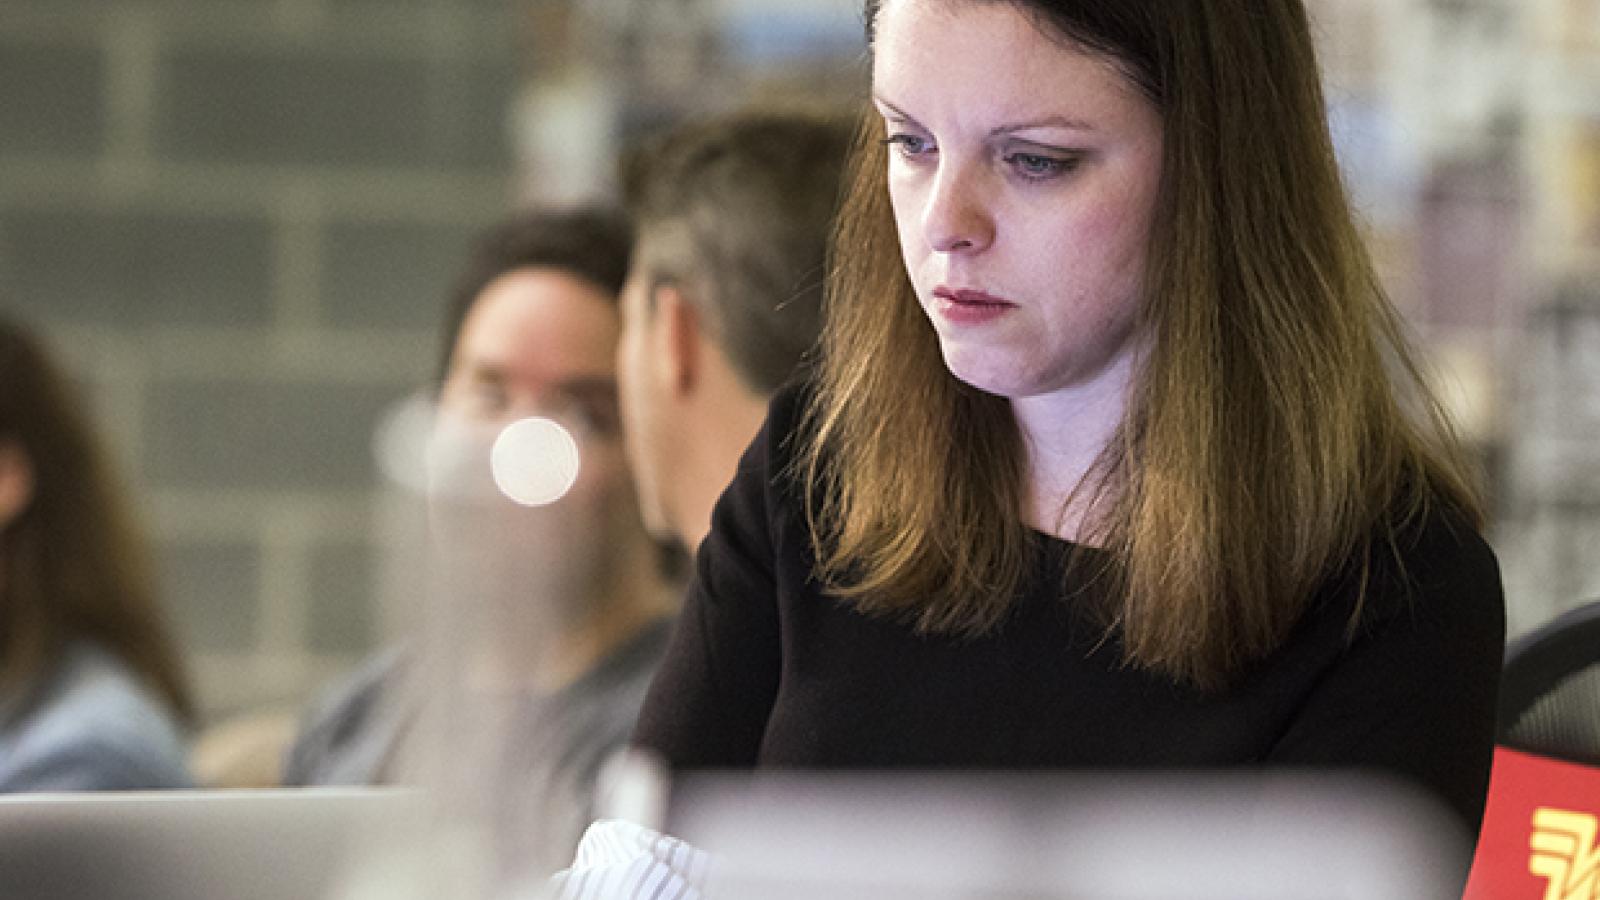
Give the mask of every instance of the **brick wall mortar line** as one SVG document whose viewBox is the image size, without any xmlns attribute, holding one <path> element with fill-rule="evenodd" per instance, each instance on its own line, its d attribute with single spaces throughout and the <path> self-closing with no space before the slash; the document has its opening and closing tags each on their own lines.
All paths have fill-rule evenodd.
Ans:
<svg viewBox="0 0 1600 900">
<path fill-rule="evenodd" d="M 213 328 L 170 326 L 141 334 L 135 344 L 116 326 L 88 326 L 53 322 L 49 331 L 81 372 L 92 372 L 95 354 L 108 353 L 139 361 L 142 380 L 245 378 L 267 381 L 321 382 L 360 385 L 394 385 L 398 395 L 428 373 L 436 337 L 432 329 L 384 328 L 302 331 L 278 335 L 247 328 Z"/>
<path fill-rule="evenodd" d="M 442 173 L 435 169 L 363 169 L 327 167 L 153 162 L 137 184 L 107 178 L 103 163 L 41 158 L 0 158 L 0 206 L 97 211 L 117 204 L 161 211 L 215 214 L 271 215 L 278 206 L 283 192 L 299 184 L 315 191 L 325 209 L 375 222 L 423 222 L 468 225 L 481 223 L 485 209 L 497 209 L 505 204 L 509 179 L 502 173 Z"/>
<path fill-rule="evenodd" d="M 287 30 L 302 33 L 311 33 L 327 27 L 329 11 L 325 0 L 277 0 L 273 5 L 274 18 Z"/>
<path fill-rule="evenodd" d="M 257 650 L 303 665 L 306 632 L 309 621 L 309 604 L 317 600 L 309 596 L 312 585 L 311 561 L 314 548 L 326 539 L 317 516 L 308 514 L 290 502 L 278 502 L 267 509 L 262 518 L 261 541 L 261 569 Z"/>
<path fill-rule="evenodd" d="M 281 490 L 257 489 L 214 490 L 179 488 L 149 490 L 147 497 L 148 521 L 164 540 L 187 542 L 219 539 L 252 540 L 260 537 L 263 510 L 282 508 L 294 509 L 299 517 L 316 521 L 324 537 L 347 541 L 366 541 L 371 530 L 372 492 L 362 489 L 328 490 L 285 492 Z"/>
<path fill-rule="evenodd" d="M 281 347 L 288 339 L 290 333 L 313 331 L 319 327 L 319 287 L 323 265 L 324 203 L 313 185 L 295 183 L 280 195 L 277 207 L 272 289 L 276 331 L 274 343 Z"/>
<path fill-rule="evenodd" d="M 151 158 L 150 128 L 156 87 L 156 72 L 161 43 L 159 32 L 145 15 L 130 11 L 109 15 L 103 35 L 107 50 L 107 64 L 104 72 L 108 120 L 103 161 L 107 164 L 104 174 L 108 181 L 139 185 L 148 181 Z"/>
<path fill-rule="evenodd" d="M 380 646 L 415 635 L 431 582 L 429 574 L 429 538 L 426 499 L 388 481 L 374 494 L 371 530 L 374 557 L 373 584 L 374 635 Z"/>
<path fill-rule="evenodd" d="M 139 3 L 123 0 L 119 15 L 138 14 L 173 43 L 187 43 L 234 49 L 315 47 L 336 48 L 341 55 L 386 58 L 430 58 L 436 50 L 438 21 L 445 20 L 463 37 L 451 46 L 451 61 L 470 62 L 482 58 L 484 46 L 504 46 L 509 29 L 508 15 L 460 8 L 424 15 L 402 16 L 389 11 L 349 12 L 339 15 L 284 13 L 281 3 L 270 5 L 251 0 L 232 3 L 213 0 L 200 9 L 198 3 Z M 6 0 L 5 16 L 0 18 L 0 37 L 42 41 L 81 40 L 84 34 L 98 32 L 109 19 L 102 5 L 73 7 L 54 0 Z"/>
<path fill-rule="evenodd" d="M 148 377 L 144 358 L 126 345 L 98 352 L 90 369 L 95 387 L 94 405 L 96 421 L 113 453 L 116 473 L 130 494 L 136 509 L 143 509 L 145 496 L 142 482 L 137 478 L 145 450 L 145 430 L 148 425 L 145 402 Z M 150 526 L 141 521 L 140 525 L 148 530 Z"/>
</svg>

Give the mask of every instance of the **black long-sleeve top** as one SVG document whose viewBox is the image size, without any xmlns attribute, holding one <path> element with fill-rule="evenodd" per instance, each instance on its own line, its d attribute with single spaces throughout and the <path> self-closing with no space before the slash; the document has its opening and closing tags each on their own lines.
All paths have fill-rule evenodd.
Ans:
<svg viewBox="0 0 1600 900">
<path fill-rule="evenodd" d="M 1123 663 L 1120 645 L 1063 596 L 1067 543 L 1036 533 L 1036 565 L 1007 619 L 995 632 L 978 639 L 917 635 L 908 624 L 863 614 L 825 593 L 814 579 L 810 539 L 796 486 L 785 476 L 801 395 L 793 388 L 779 395 L 718 506 L 668 652 L 644 704 L 633 741 L 662 755 L 674 769 L 746 767 L 1063 769 L 1228 767 L 1254 765 L 1356 768 L 1403 776 L 1430 790 L 1456 811 L 1474 836 L 1481 820 L 1492 754 L 1495 700 L 1504 638 L 1503 594 L 1495 557 L 1480 536 L 1460 518 L 1437 511 L 1401 534 L 1402 575 L 1383 543 L 1376 547 L 1359 629 L 1348 635 L 1357 590 L 1353 574 L 1330 577 L 1283 646 L 1245 671 L 1223 692 L 1206 694 Z"/>
</svg>

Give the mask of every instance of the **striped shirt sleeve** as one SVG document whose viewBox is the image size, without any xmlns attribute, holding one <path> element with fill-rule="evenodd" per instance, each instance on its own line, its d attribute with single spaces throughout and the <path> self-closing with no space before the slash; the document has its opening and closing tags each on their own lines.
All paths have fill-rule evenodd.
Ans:
<svg viewBox="0 0 1600 900">
<path fill-rule="evenodd" d="M 615 819 L 597 821 L 589 826 L 580 842 L 573 866 L 552 876 L 546 896 L 553 900 L 707 900 L 706 887 L 713 867 L 710 855 L 678 839 L 630 822 Z"/>
</svg>

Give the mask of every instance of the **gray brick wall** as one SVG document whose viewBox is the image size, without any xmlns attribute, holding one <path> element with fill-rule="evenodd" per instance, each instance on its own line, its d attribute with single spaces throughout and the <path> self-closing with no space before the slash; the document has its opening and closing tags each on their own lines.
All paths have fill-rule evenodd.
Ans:
<svg viewBox="0 0 1600 900">
<path fill-rule="evenodd" d="M 99 151 L 104 139 L 108 88 L 104 53 L 90 43 L 55 40 L 22 40 L 8 36 L 0 39 L 0 84 L 15 86 L 0 96 L 0 152 L 91 156 Z"/>
<path fill-rule="evenodd" d="M 433 372 L 438 311 L 472 232 L 509 207 L 513 151 L 508 120 L 524 62 L 515 43 L 524 0 L 27 0 L 4 0 L 0 20 L 0 304 L 39 326 L 77 375 L 154 541 L 168 607 L 193 665 L 203 706 L 209 715 L 302 697 L 374 646 L 392 615 L 383 611 L 371 428 L 383 411 Z"/>
<path fill-rule="evenodd" d="M 263 45 L 217 46 L 206 44 L 174 47 L 159 59 L 153 118 L 156 152 L 175 160 L 283 165 L 373 166 L 415 166 L 495 169 L 508 160 L 500 126 L 514 77 L 514 67 L 471 59 L 430 58 L 404 52 L 355 53 L 331 40 L 306 47 L 297 42 L 275 41 Z"/>
<path fill-rule="evenodd" d="M 0 222 L 0 245 L 6 249 L 7 290 L 21 309 L 35 318 L 77 325 L 137 329 L 183 326 L 270 327 L 273 319 L 274 225 L 266 216 L 170 213 L 141 204 L 70 208 L 41 199 L 36 205 L 13 207 Z"/>
<path fill-rule="evenodd" d="M 353 218 L 328 222 L 323 243 L 324 262 L 319 292 L 326 300 L 321 310 L 328 325 L 341 328 L 386 327 L 401 326 L 424 330 L 436 327 L 442 319 L 440 298 L 447 296 L 473 236 L 459 225 L 423 222 L 371 222 Z"/>
</svg>

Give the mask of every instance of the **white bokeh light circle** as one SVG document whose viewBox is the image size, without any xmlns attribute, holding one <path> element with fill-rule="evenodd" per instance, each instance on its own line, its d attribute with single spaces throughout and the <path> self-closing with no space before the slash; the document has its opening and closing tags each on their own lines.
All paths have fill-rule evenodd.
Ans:
<svg viewBox="0 0 1600 900">
<path fill-rule="evenodd" d="M 379 470 L 392 485 L 421 494 L 428 488 L 428 444 L 434 427 L 435 405 L 429 398 L 414 394 L 395 403 L 385 411 L 374 431 L 372 448 Z"/>
<path fill-rule="evenodd" d="M 576 441 L 568 430 L 553 420 L 540 416 L 517 421 L 505 427 L 495 441 L 490 454 L 491 471 L 497 487 L 508 499 L 525 506 L 544 506 L 562 499 L 575 483 L 579 468 L 579 449 Z"/>
</svg>

